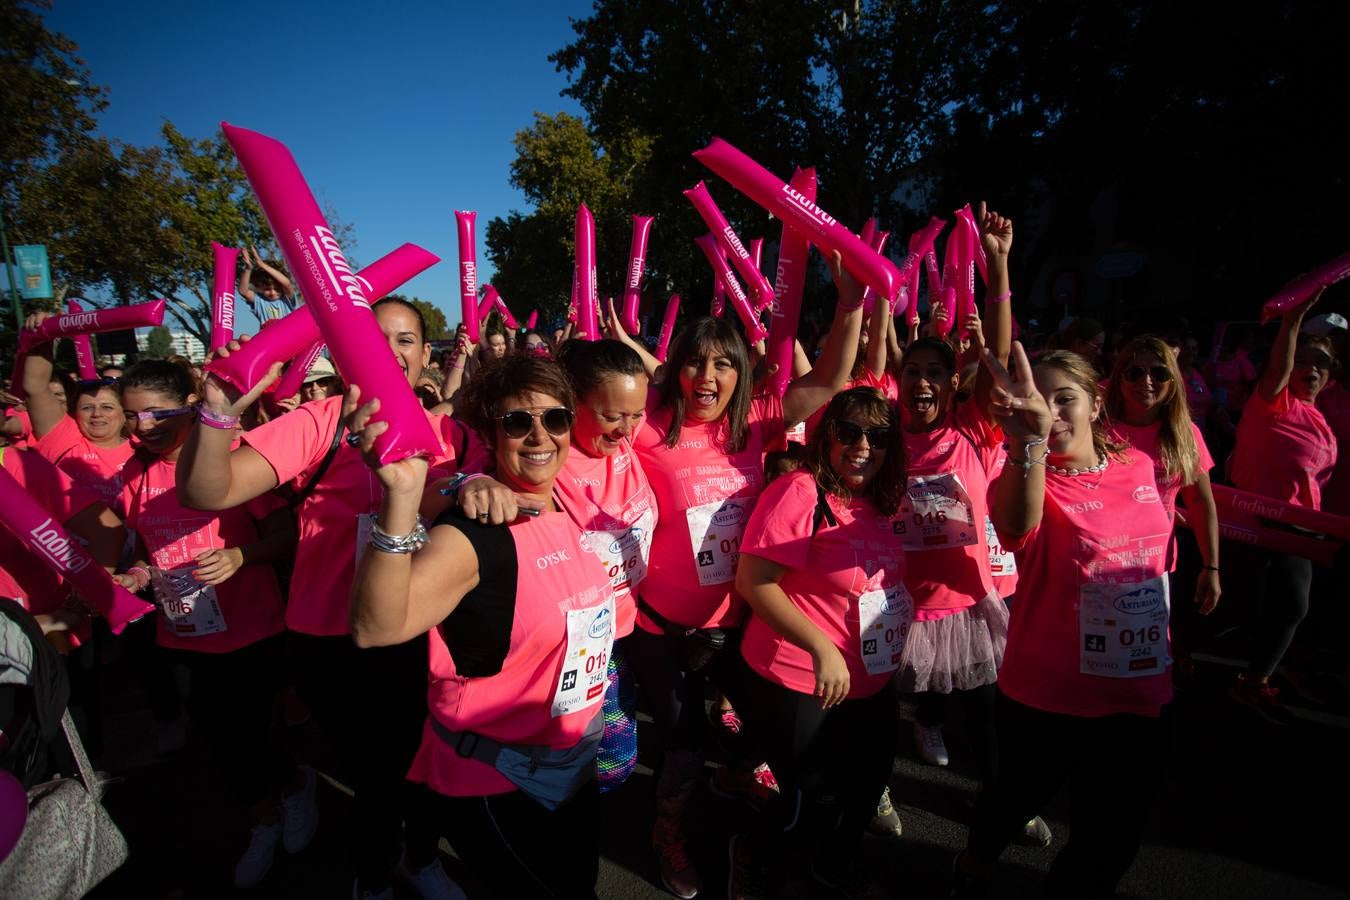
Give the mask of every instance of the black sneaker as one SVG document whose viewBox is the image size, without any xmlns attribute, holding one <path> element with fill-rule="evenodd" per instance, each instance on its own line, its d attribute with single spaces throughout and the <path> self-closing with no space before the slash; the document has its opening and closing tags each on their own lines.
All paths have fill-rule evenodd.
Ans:
<svg viewBox="0 0 1350 900">
<path fill-rule="evenodd" d="M 771 871 L 762 855 L 752 851 L 752 842 L 745 834 L 736 834 L 731 837 L 729 844 L 729 869 L 727 891 L 728 900 L 754 900 L 771 897 Z"/>
</svg>

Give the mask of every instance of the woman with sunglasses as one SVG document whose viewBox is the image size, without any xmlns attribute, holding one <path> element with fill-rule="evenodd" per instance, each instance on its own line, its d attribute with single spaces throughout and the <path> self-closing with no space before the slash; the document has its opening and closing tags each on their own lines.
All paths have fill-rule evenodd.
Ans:
<svg viewBox="0 0 1350 900">
<path fill-rule="evenodd" d="M 1106 419 L 1115 437 L 1153 460 L 1160 501 L 1173 520 L 1176 500 L 1179 493 L 1199 549 L 1201 567 L 1195 582 L 1193 600 L 1202 615 L 1209 615 L 1216 607 L 1220 598 L 1218 517 L 1208 475 L 1214 464 L 1198 426 L 1192 421 L 1178 363 L 1172 349 L 1158 337 L 1147 335 L 1132 339 L 1117 355 L 1106 396 Z M 1177 568 L 1177 544 L 1175 537 L 1169 542 L 1167 563 L 1170 579 Z"/>
<path fill-rule="evenodd" d="M 1066 782 L 1072 791 L 1071 838 L 1052 864 L 1045 890 L 1047 897 L 1108 898 L 1136 854 L 1167 756 L 1168 727 L 1163 712 L 1172 695 L 1169 667 L 1166 551 L 1172 524 L 1158 497 L 1152 460 L 1113 441 L 1104 426 L 1097 373 L 1087 359 L 1065 350 L 1046 353 L 1033 369 L 1020 344 L 1014 342 L 1007 370 L 987 351 L 982 360 L 995 381 L 989 410 L 1008 440 L 1007 460 L 994 485 L 990 516 L 1004 545 L 1018 552 L 1019 586 L 997 689 L 998 774 L 977 802 L 968 844 L 954 868 L 952 898 L 984 897 L 999 855 Z"/>
<path fill-rule="evenodd" d="M 894 412 L 882 394 L 872 387 L 856 387 L 834 396 L 809 441 L 804 466 L 771 482 L 760 497 L 744 533 L 736 584 L 751 610 L 740 652 L 749 669 L 737 707 L 779 782 L 792 815 L 733 841 L 732 879 L 750 879 L 738 887 L 750 890 L 757 874 L 771 867 L 770 852 L 806 854 L 813 879 L 854 896 L 859 879 L 852 863 L 881 791 L 890 778 L 897 734 L 897 707 L 893 679 L 914 607 L 902 579 L 906 555 L 894 536 L 893 528 L 905 482 L 904 450 Z"/>
<path fill-rule="evenodd" d="M 1001 436 L 988 418 L 987 401 L 993 380 L 986 370 L 977 375 L 972 402 L 955 403 L 960 375 L 952 343 L 925 337 L 907 347 L 901 364 L 900 399 L 908 484 L 896 530 L 906 553 L 906 584 L 915 602 L 915 619 L 897 678 L 899 690 L 916 694 L 915 746 L 922 760 L 945 767 L 950 762 L 942 731 L 949 696 L 955 694 L 965 706 L 980 782 L 987 785 L 996 773 L 997 759 L 993 723 L 994 684 L 1006 641 L 1008 612 L 993 581 L 986 518 L 988 514 L 988 485 L 998 470 Z M 989 267 L 984 318 L 972 334 L 987 340 L 997 358 L 1006 358 L 1011 332 L 1008 256 L 1012 241 L 1013 223 L 980 205 L 977 216 Z M 1049 843 L 1043 823 L 1032 822 L 1039 842 Z"/>
<path fill-rule="evenodd" d="M 316 826 L 311 773 L 303 774 L 269 734 L 274 697 L 282 677 L 284 603 L 271 562 L 289 554 L 295 545 L 294 526 L 284 502 L 269 494 L 207 517 L 180 504 L 175 486 L 175 468 L 196 416 L 197 387 L 188 368 L 165 360 L 146 360 L 133 365 L 121 380 L 121 405 L 140 446 L 123 471 L 123 500 L 129 528 L 137 535 L 134 563 L 120 580 L 133 591 L 152 587 L 159 610 L 156 640 L 168 665 L 185 667 L 190 676 L 189 709 L 194 727 L 199 728 L 231 793 L 252 816 L 250 842 L 234 869 L 234 886 L 247 889 L 259 883 L 268 872 L 283 835 L 280 799 L 284 789 L 290 806 L 308 806 L 302 822 L 287 822 L 286 849 L 296 853 L 308 843 Z"/>
<path fill-rule="evenodd" d="M 300 695 L 339 756 L 355 790 L 349 835 L 356 874 L 355 895 L 383 896 L 397 876 L 439 896 L 453 896 L 452 887 L 436 856 L 437 839 L 424 811 L 426 793 L 404 780 L 426 713 L 427 644 L 423 636 L 399 646 L 359 651 L 350 640 L 348 599 L 357 562 L 364 553 L 382 494 L 379 480 L 369 471 L 342 426 L 340 395 L 301 405 L 295 411 L 242 434 L 241 443 L 233 450 L 238 420 L 266 390 L 268 378 L 244 395 L 210 374 L 203 385 L 203 410 L 185 445 L 177 479 L 185 506 L 216 511 L 238 506 L 286 484 L 291 490 L 300 533 L 286 610 L 288 646 Z M 371 307 L 388 346 L 370 350 L 392 353 L 412 389 L 431 355 L 420 310 L 401 299 L 385 298 Z M 480 438 L 450 417 L 427 414 L 446 450 L 430 462 L 434 478 L 447 478 L 459 470 L 480 471 L 487 457 Z M 426 514 L 434 515 L 446 501 L 428 485 Z M 353 727 L 352 709 L 362 709 L 361 727 Z"/>
<path fill-rule="evenodd" d="M 359 385 L 352 386 L 346 406 L 349 426 L 384 490 L 378 516 L 354 583 L 351 616 L 353 637 L 360 646 L 397 645 L 430 631 L 430 684 L 425 690 L 430 711 L 409 776 L 437 792 L 438 823 L 459 856 L 500 896 L 594 897 L 600 825 L 595 780 L 595 752 L 602 728 L 601 704 L 616 625 L 610 570 L 595 563 L 585 533 L 559 505 L 557 486 L 571 449 L 574 401 L 571 383 L 556 362 L 517 353 L 486 364 L 467 388 L 461 410 L 492 446 L 496 478 L 539 512 L 498 527 L 486 515 L 464 516 L 457 508 L 442 513 L 428 531 L 419 524 L 418 511 L 427 476 L 426 461 L 411 457 L 382 467 L 372 451 L 374 438 L 387 426 L 368 422 L 376 403 L 362 405 Z"/>
<path fill-rule="evenodd" d="M 1321 509 L 1322 490 L 1334 470 L 1338 450 L 1335 436 L 1315 401 L 1328 382 L 1335 361 L 1333 345 L 1326 335 L 1299 334 L 1303 319 L 1321 292 L 1284 313 L 1264 372 L 1242 413 L 1231 463 L 1231 481 L 1238 489 L 1313 509 Z M 1274 724 L 1287 725 L 1293 716 L 1278 700 L 1278 689 L 1269 683 L 1307 613 L 1313 573 L 1310 559 L 1251 547 L 1243 550 L 1232 569 L 1236 584 L 1245 585 L 1249 593 L 1250 647 L 1247 671 L 1239 675 L 1230 695 Z"/>
<path fill-rule="evenodd" d="M 115 510 L 120 510 L 118 504 L 121 491 L 120 472 L 134 451 L 124 431 L 124 420 L 116 380 L 106 378 L 78 382 L 66 402 L 56 399 L 47 388 L 53 373 L 53 341 L 29 349 L 23 368 L 23 387 L 27 394 L 27 408 L 32 430 L 29 446 L 71 476 L 76 483 L 89 490 Z M 25 322 L 25 328 L 37 328 L 51 313 L 33 313 Z"/>
<path fill-rule="evenodd" d="M 639 589 L 637 627 L 628 641 L 640 688 L 653 715 L 656 735 L 664 753 L 657 789 L 657 816 L 652 833 L 663 883 L 677 896 L 688 898 L 699 893 L 699 878 L 686 850 L 685 809 L 702 766 L 701 753 L 708 721 L 703 708 L 704 685 L 710 676 L 734 702 L 734 689 L 727 683 L 746 609 L 733 584 L 743 531 L 764 485 L 763 453 L 783 445 L 785 428 L 805 419 L 842 389 L 852 367 L 862 320 L 862 290 L 835 255 L 830 265 L 839 296 L 828 342 L 813 371 L 791 383 L 781 399 L 771 393 L 755 394 L 748 347 L 741 333 L 725 319 L 697 318 L 678 334 L 670 349 L 664 382 L 648 400 L 648 421 L 633 441 L 661 511 L 653 537 L 648 574 Z M 713 773 L 712 791 L 761 803 L 774 796 L 753 760 L 739 758 Z"/>
</svg>

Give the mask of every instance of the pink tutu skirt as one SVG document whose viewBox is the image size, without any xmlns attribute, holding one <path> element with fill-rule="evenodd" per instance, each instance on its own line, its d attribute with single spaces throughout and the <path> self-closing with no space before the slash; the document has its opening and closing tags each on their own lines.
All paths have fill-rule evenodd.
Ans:
<svg viewBox="0 0 1350 900">
<path fill-rule="evenodd" d="M 1007 642 L 1009 613 L 1008 607 L 995 590 L 973 606 L 954 614 L 937 619 L 913 622 L 895 678 L 898 689 L 908 693 L 925 692 L 949 693 L 995 683 Z"/>
</svg>

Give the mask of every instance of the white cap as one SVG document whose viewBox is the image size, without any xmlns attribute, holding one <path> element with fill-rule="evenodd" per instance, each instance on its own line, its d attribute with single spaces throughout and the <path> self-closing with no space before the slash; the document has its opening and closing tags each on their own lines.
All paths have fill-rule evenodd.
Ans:
<svg viewBox="0 0 1350 900">
<path fill-rule="evenodd" d="M 305 378 L 303 383 L 307 384 L 319 380 L 335 376 L 336 372 L 330 361 L 325 356 L 319 356 L 309 370 Z"/>
<path fill-rule="evenodd" d="M 1346 330 L 1350 327 L 1345 317 L 1337 313 L 1324 313 L 1307 320 L 1301 328 L 1301 333 L 1313 335 L 1325 335 L 1337 329 Z"/>
</svg>

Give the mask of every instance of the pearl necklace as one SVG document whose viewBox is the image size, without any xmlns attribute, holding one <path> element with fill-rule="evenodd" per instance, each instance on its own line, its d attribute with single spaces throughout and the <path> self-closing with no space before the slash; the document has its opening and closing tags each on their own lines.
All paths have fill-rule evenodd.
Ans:
<svg viewBox="0 0 1350 900">
<path fill-rule="evenodd" d="M 1083 468 L 1072 467 L 1068 468 L 1057 467 L 1046 462 L 1045 466 L 1048 471 L 1058 475 L 1073 477 L 1086 474 L 1097 474 L 1105 471 L 1109 465 L 1109 460 L 1105 455 L 1101 455 L 1097 464 Z"/>
</svg>

